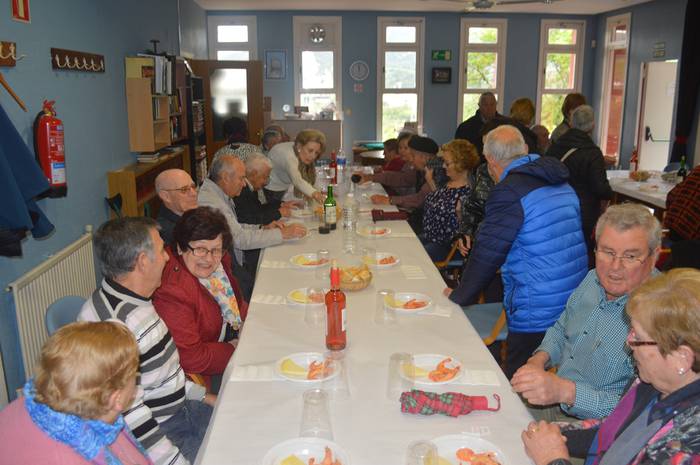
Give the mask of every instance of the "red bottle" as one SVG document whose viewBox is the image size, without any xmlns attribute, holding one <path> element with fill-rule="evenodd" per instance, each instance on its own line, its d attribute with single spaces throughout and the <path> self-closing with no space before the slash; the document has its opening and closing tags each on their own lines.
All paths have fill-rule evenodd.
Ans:
<svg viewBox="0 0 700 465">
<path fill-rule="evenodd" d="M 336 152 L 332 150 L 330 157 L 329 172 L 330 177 L 331 175 L 330 184 L 337 185 L 337 161 Z"/>
<path fill-rule="evenodd" d="M 346 322 L 346 296 L 340 289 L 340 271 L 335 260 L 334 260 L 331 266 L 330 274 L 331 288 L 325 297 L 327 316 L 326 345 L 329 350 L 343 350 L 346 346 L 347 341 Z"/>
</svg>

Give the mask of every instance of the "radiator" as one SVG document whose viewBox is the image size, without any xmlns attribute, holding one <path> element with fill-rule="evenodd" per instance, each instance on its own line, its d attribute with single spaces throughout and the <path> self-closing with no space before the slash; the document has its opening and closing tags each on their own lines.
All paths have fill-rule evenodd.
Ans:
<svg viewBox="0 0 700 465">
<path fill-rule="evenodd" d="M 48 336 L 45 324 L 45 316 L 47 307 L 59 298 L 69 295 L 76 295 L 88 298 L 96 287 L 96 278 L 93 258 L 92 237 L 92 228 L 89 224 L 84 235 L 9 285 L 9 289 L 12 293 L 16 312 L 23 361 L 26 379 L 32 376 L 43 345 Z"/>
</svg>

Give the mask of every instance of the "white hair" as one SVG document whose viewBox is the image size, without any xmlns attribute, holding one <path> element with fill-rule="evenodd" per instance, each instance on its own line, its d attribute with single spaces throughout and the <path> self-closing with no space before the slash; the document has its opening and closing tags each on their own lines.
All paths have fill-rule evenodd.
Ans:
<svg viewBox="0 0 700 465">
<path fill-rule="evenodd" d="M 515 127 L 511 125 L 502 125 L 490 131 L 489 131 L 484 140 L 483 154 L 488 156 L 501 165 L 507 164 L 511 161 L 522 157 L 528 154 L 528 148 L 519 130 Z"/>
<path fill-rule="evenodd" d="M 589 134 L 593 129 L 595 124 L 595 116 L 593 108 L 588 105 L 581 105 L 573 110 L 570 118 L 572 127 L 580 130 Z"/>
<path fill-rule="evenodd" d="M 265 168 L 272 168 L 272 164 L 270 160 L 263 153 L 255 152 L 250 154 L 245 163 L 246 173 L 247 175 L 254 172 L 261 172 Z"/>
</svg>

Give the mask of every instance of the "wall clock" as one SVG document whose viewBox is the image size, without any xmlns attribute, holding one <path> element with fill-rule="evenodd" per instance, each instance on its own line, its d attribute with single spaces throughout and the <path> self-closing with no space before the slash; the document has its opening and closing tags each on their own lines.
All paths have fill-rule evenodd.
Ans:
<svg viewBox="0 0 700 465">
<path fill-rule="evenodd" d="M 362 81 L 366 79 L 369 75 L 369 67 L 366 62 L 361 60 L 357 60 L 350 65 L 349 71 L 350 75 L 354 80 L 358 81 Z"/>
</svg>

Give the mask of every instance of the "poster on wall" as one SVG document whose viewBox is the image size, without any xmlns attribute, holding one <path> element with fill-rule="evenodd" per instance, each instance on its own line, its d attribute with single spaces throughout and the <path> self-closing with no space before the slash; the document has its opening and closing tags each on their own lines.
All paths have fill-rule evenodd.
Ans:
<svg viewBox="0 0 700 465">
<path fill-rule="evenodd" d="M 13 19 L 19 21 L 29 23 L 30 19 L 29 0 L 12 0 L 12 13 Z"/>
</svg>

